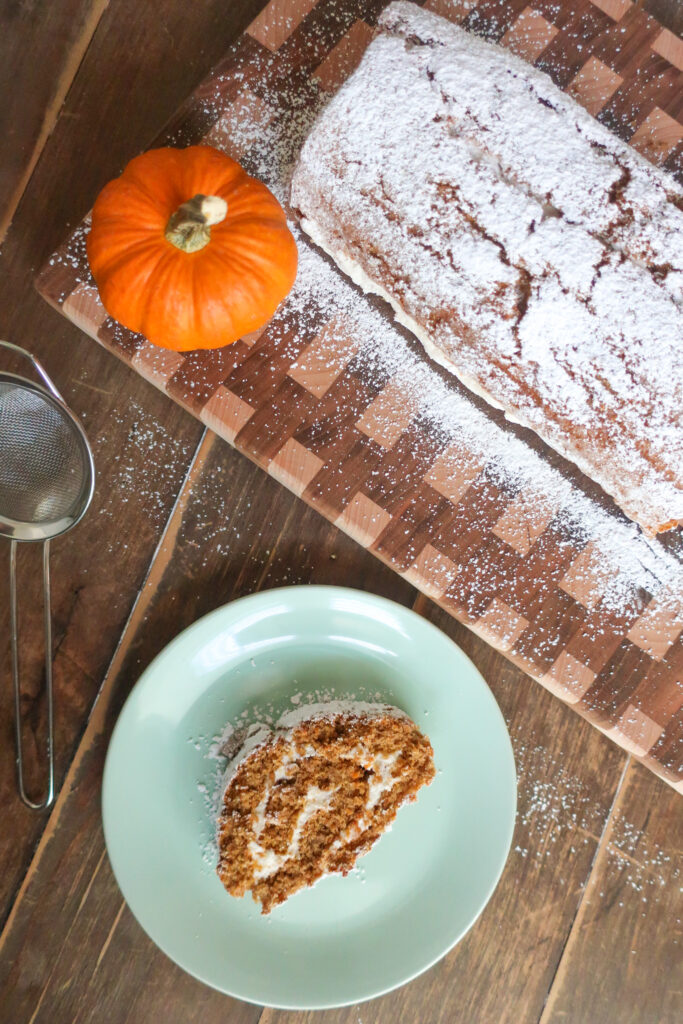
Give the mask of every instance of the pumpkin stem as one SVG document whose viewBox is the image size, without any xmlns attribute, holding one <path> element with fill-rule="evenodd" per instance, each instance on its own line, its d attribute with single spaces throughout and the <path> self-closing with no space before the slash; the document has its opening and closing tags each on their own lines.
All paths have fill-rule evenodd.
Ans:
<svg viewBox="0 0 683 1024">
<path fill-rule="evenodd" d="M 211 234 L 211 227 L 222 222 L 227 214 L 227 202 L 218 196 L 207 196 L 198 194 L 180 206 L 170 218 L 165 230 L 166 239 L 184 253 L 193 253 L 199 251 L 208 244 Z"/>
</svg>

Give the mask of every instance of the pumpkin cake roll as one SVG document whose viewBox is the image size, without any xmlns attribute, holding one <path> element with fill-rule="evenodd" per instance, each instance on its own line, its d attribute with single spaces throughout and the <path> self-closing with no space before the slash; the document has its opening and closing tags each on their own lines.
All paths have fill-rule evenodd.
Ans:
<svg viewBox="0 0 683 1024">
<path fill-rule="evenodd" d="M 352 701 L 335 701 L 305 706 L 285 714 L 274 728 L 257 723 L 229 736 L 222 749 L 229 758 L 218 825 L 219 862 L 216 870 L 227 892 L 239 898 L 250 891 L 265 915 L 298 890 L 333 872 L 346 875 L 391 824 L 402 804 L 414 800 L 419 789 L 431 782 L 435 774 L 431 744 L 407 715 L 393 706 Z"/>
<path fill-rule="evenodd" d="M 364 289 L 384 297 L 433 358 L 513 420 L 529 428 L 594 480 L 650 535 L 683 522 L 683 189 L 610 133 L 543 74 L 511 53 L 407 2 L 397 2 L 387 7 L 360 65 L 319 116 L 303 148 L 292 180 L 291 199 L 306 232 Z"/>
</svg>

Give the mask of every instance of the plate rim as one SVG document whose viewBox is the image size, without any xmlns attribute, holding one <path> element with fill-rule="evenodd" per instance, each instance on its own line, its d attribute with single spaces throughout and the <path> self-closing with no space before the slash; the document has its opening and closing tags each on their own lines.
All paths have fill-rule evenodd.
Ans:
<svg viewBox="0 0 683 1024">
<path fill-rule="evenodd" d="M 309 1011 L 341 1008 L 379 998 L 412 982 L 448 955 L 472 928 L 487 906 L 499 883 L 510 853 L 516 820 L 518 789 L 517 768 L 510 733 L 499 705 L 490 687 L 472 660 L 448 634 L 412 608 L 390 598 L 356 588 L 323 584 L 295 584 L 250 593 L 226 602 L 196 619 L 177 634 L 157 653 L 133 684 L 119 712 L 108 742 L 101 787 L 101 812 L 105 849 L 115 880 L 128 909 L 147 936 L 170 960 L 195 979 L 228 997 L 262 1007 L 292 1011 Z M 492 710 L 502 726 L 510 769 L 507 786 L 508 818 L 501 832 L 504 838 L 495 871 L 479 908 L 444 949 L 401 980 L 378 988 L 367 994 L 341 1000 L 325 1001 L 275 1002 L 237 991 L 235 986 L 228 987 L 204 976 L 201 972 L 182 963 L 169 951 L 164 940 L 153 936 L 128 900 L 112 857 L 109 844 L 106 807 L 111 786 L 113 755 L 117 738 L 125 731 L 127 717 L 132 714 L 136 703 L 131 699 L 141 692 L 155 674 L 160 663 L 193 632 L 197 631 L 213 619 L 219 620 L 231 612 L 238 612 L 229 618 L 239 620 L 239 611 L 249 605 L 266 603 L 277 595 L 313 594 L 326 601 L 336 596 L 349 596 L 417 621 L 453 650 L 471 669 Z"/>
</svg>

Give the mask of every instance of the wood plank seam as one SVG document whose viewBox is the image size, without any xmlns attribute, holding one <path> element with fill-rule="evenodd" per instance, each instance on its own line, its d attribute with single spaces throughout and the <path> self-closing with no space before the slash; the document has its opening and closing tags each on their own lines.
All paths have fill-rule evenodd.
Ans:
<svg viewBox="0 0 683 1024">
<path fill-rule="evenodd" d="M 75 778 L 82 759 L 90 743 L 93 733 L 97 734 L 106 710 L 106 687 L 126 653 L 126 641 L 144 616 L 149 600 L 147 592 L 151 581 L 156 574 L 157 562 L 177 518 L 179 522 L 189 495 L 187 490 L 201 461 L 207 456 L 209 448 L 216 440 L 214 435 L 205 430 L 199 441 L 150 562 L 147 573 L 134 602 L 121 635 L 105 673 L 84 730 L 64 779 L 59 789 L 51 812 L 48 817 L 24 876 L 13 898 L 10 911 L 0 933 L 0 956 L 27 888 L 38 866 L 45 846 L 56 830 L 63 807 L 71 791 L 71 781 Z"/>
<path fill-rule="evenodd" d="M 92 977 L 93 977 L 99 968 L 102 961 L 108 949 L 126 906 L 125 900 L 121 898 L 121 904 L 98 956 Z"/>
<path fill-rule="evenodd" d="M 44 1000 L 49 990 L 49 984 L 58 965 L 59 956 L 53 962 L 46 978 L 43 979 L 43 987 L 33 1013 L 28 1024 L 33 1024 L 37 1017 Z M 69 926 L 65 939 L 64 946 L 77 924 L 77 915 L 75 915 Z M 95 874 L 98 871 L 102 860 L 100 860 L 95 870 Z M 14 906 L 18 905 L 19 901 L 18 896 L 12 909 L 14 912 Z M 2 948 L 2 935 L 0 935 L 0 951 Z M 42 837 L 38 849 L 42 843 Z M 52 813 L 49 820 L 52 820 Z M 28 866 L 30 871 L 31 865 Z M 6 933 L 3 930 L 3 935 Z"/>
<path fill-rule="evenodd" d="M 12 222 L 17 209 L 34 173 L 38 161 L 49 138 L 56 126 L 66 101 L 102 16 L 109 4 L 109 0 L 96 0 L 80 35 L 72 47 L 73 59 L 68 58 L 56 84 L 52 99 L 45 112 L 38 136 L 23 173 L 9 201 L 7 209 L 0 225 L 0 245 Z"/>
<path fill-rule="evenodd" d="M 580 930 L 582 917 L 586 906 L 585 902 L 592 880 L 609 845 L 609 837 L 613 829 L 615 815 L 626 788 L 625 783 L 629 772 L 633 770 L 634 762 L 631 755 L 627 755 L 622 772 L 591 863 L 590 868 L 582 888 L 574 916 L 547 992 L 542 1011 L 537 1024 L 550 1024 L 550 1016 L 552 1012 L 553 995 L 562 973 L 567 963 L 567 957 L 575 938 Z"/>
</svg>

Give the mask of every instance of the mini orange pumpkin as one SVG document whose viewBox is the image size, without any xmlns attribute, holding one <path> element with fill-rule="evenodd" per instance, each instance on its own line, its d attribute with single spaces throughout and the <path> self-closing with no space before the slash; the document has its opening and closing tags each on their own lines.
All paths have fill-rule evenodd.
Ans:
<svg viewBox="0 0 683 1024">
<path fill-rule="evenodd" d="M 297 248 L 280 205 L 264 184 L 249 176 L 235 161 L 209 146 L 195 146 L 184 149 L 158 148 L 132 159 L 120 177 L 107 184 L 95 202 L 86 248 L 90 266 L 106 310 L 121 324 L 146 336 L 153 344 L 178 351 L 223 347 L 264 325 L 290 290 L 297 272 Z"/>
</svg>

